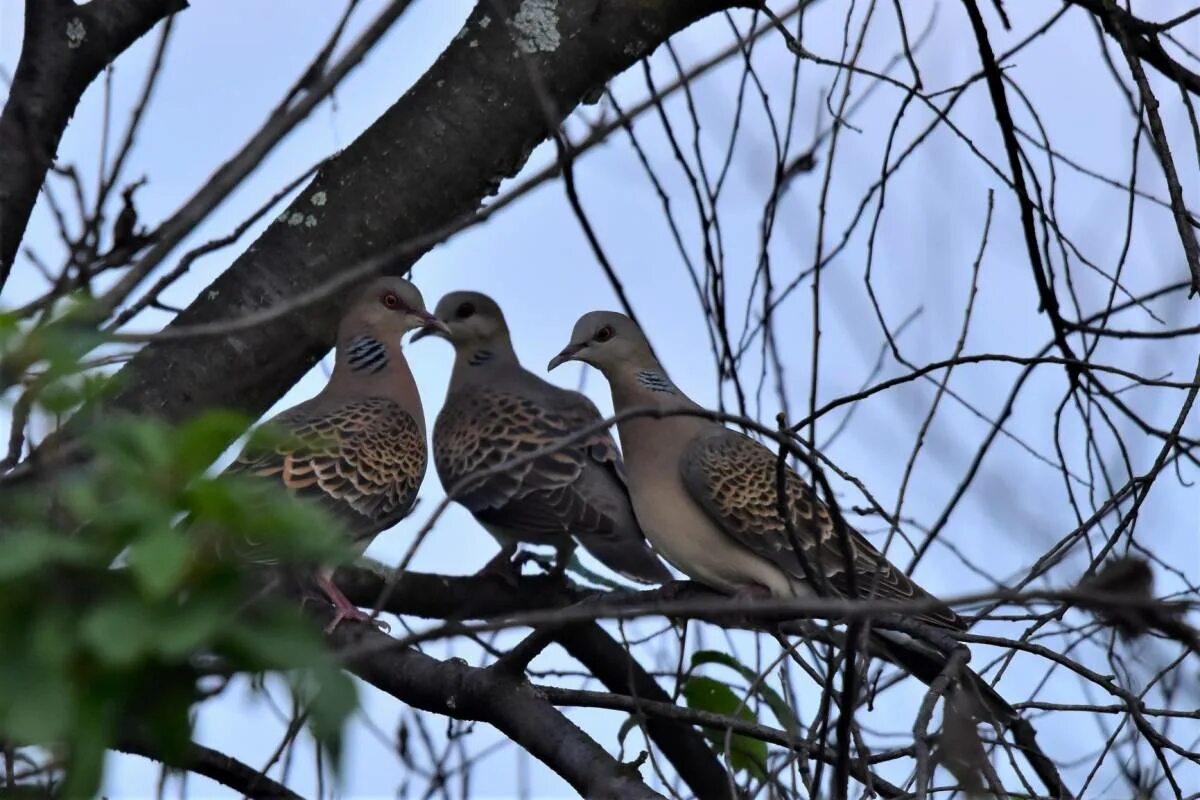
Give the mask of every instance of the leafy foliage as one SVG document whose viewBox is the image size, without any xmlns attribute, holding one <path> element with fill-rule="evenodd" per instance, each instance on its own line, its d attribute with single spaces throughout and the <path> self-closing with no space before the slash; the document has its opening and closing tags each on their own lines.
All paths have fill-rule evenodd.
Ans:
<svg viewBox="0 0 1200 800">
<path fill-rule="evenodd" d="M 682 687 L 682 693 L 689 707 L 743 719 L 756 724 L 759 718 L 750 700 L 756 695 L 771 711 L 781 728 L 795 736 L 799 737 L 799 726 L 789 704 L 753 670 L 728 654 L 712 650 L 702 650 L 692 654 L 688 675 Z M 747 735 L 708 730 L 705 735 L 718 753 L 727 754 L 733 769 L 745 770 L 759 779 L 767 778 L 767 746 L 765 742 Z M 709 664 L 728 667 L 744 679 L 750 687 L 740 694 L 730 685 L 712 677 L 695 674 L 698 668 Z"/>
<path fill-rule="evenodd" d="M 798 724 L 794 714 L 788 703 L 752 669 L 742 664 L 730 655 L 719 651 L 709 650 L 702 650 L 692 653 L 690 664 L 693 670 L 705 664 L 719 664 L 731 668 L 744 678 L 771 710 L 781 728 L 793 736 L 799 736 Z"/>
<path fill-rule="evenodd" d="M 789 704 L 758 673 L 729 654 L 713 650 L 703 650 L 692 653 L 688 674 L 682 686 L 682 693 L 689 707 L 743 719 L 754 724 L 759 721 L 755 706 L 751 701 L 755 696 L 770 709 L 780 727 L 794 737 L 800 738 L 799 724 Z M 748 735 L 709 730 L 704 734 L 718 753 L 728 755 L 730 765 L 736 770 L 745 770 L 762 781 L 767 778 L 767 746 L 765 742 Z M 744 691 L 710 676 L 696 674 L 697 669 L 707 665 L 717 665 L 727 667 L 747 682 L 747 687 Z"/>
<path fill-rule="evenodd" d="M 710 677 L 691 675 L 684 684 L 682 691 L 689 707 L 697 709 L 740 718 L 750 722 L 757 722 L 757 715 L 728 685 Z M 737 770 L 747 770 L 757 778 L 765 778 L 767 750 L 765 742 L 743 734 L 706 730 L 705 734 L 717 752 L 727 754 L 731 765 Z"/>
<path fill-rule="evenodd" d="M 246 426 L 244 418 L 213 412 L 176 428 L 145 419 L 113 419 L 95 427 L 86 438 L 94 456 L 87 471 L 69 477 L 50 497 L 40 493 L 6 494 L 5 520 L 0 535 L 0 733 L 5 742 L 54 748 L 64 762 L 64 796 L 90 796 L 99 787 L 105 749 L 120 741 L 148 742 L 168 760 L 182 760 L 190 743 L 190 711 L 204 696 L 199 687 L 215 663 L 221 673 L 287 671 L 299 701 L 307 707 L 313 733 L 337 764 L 342 725 L 356 704 L 354 686 L 327 651 L 317 630 L 299 614 L 296 601 L 262 591 L 269 577 L 234 558 L 252 538 L 256 556 L 285 568 L 346 558 L 334 522 L 317 509 L 297 502 L 273 485 L 234 475 L 210 475 L 207 468 Z M 61 411 L 86 397 L 89 385 L 58 382 L 50 393 L 52 410 Z"/>
</svg>

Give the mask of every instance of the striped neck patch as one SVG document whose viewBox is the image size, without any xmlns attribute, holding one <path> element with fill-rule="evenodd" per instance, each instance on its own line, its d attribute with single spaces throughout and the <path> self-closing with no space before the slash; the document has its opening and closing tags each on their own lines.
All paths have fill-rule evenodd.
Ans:
<svg viewBox="0 0 1200 800">
<path fill-rule="evenodd" d="M 680 394 L 674 385 L 666 376 L 659 372 L 652 370 L 642 370 L 637 373 L 636 378 L 639 384 L 651 391 L 670 394 Z"/>
<path fill-rule="evenodd" d="M 360 335 L 351 340 L 347 345 L 346 352 L 349 367 L 354 371 L 365 371 L 372 374 L 377 373 L 386 367 L 388 363 L 388 354 L 386 346 L 378 340 L 368 335 Z"/>
<path fill-rule="evenodd" d="M 494 355 L 492 351 L 485 349 L 479 349 L 472 353 L 468 359 L 468 364 L 471 366 L 478 366 L 491 360 Z"/>
</svg>

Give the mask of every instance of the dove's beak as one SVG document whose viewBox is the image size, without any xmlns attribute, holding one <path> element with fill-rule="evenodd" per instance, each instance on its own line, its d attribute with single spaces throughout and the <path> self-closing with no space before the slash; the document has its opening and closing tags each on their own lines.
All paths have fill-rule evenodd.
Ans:
<svg viewBox="0 0 1200 800">
<path fill-rule="evenodd" d="M 411 337 L 410 342 L 415 341 L 431 335 L 449 339 L 450 333 L 450 329 L 444 322 L 434 315 L 426 311 L 417 311 L 412 314 L 419 319 L 422 323 L 421 327 Z"/>
<path fill-rule="evenodd" d="M 582 343 L 573 343 L 566 346 L 560 353 L 550 360 L 547 366 L 547 371 L 551 371 L 561 365 L 572 360 L 576 360 L 577 355 L 586 345 Z"/>
</svg>

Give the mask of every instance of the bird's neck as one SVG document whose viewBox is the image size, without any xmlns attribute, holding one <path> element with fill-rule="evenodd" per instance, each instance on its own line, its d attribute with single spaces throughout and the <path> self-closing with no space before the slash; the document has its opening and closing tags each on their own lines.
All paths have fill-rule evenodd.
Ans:
<svg viewBox="0 0 1200 800">
<path fill-rule="evenodd" d="M 327 396 L 350 397 L 376 396 L 389 398 L 396 402 L 424 427 L 423 411 L 417 385 L 399 342 L 389 342 L 383 337 L 368 329 L 352 329 L 341 332 L 336 348 L 334 373 L 324 392 Z"/>
<path fill-rule="evenodd" d="M 709 419 L 691 414 L 676 414 L 661 416 L 647 414 L 621 419 L 617 425 L 626 464 L 631 476 L 638 475 L 676 457 L 676 452 L 663 450 L 663 441 L 685 441 L 712 423 Z M 679 411 L 702 411 L 701 407 L 680 390 L 656 361 L 640 364 L 625 364 L 606 374 L 611 386 L 614 410 L 617 414 L 644 409 L 662 412 Z"/>
<path fill-rule="evenodd" d="M 673 382 L 660 365 L 655 362 L 648 361 L 644 364 L 624 364 L 606 374 L 612 389 L 614 405 L 618 410 L 647 406 L 656 407 L 668 407 L 683 404 L 694 404 Z"/>
<path fill-rule="evenodd" d="M 452 383 L 472 382 L 480 378 L 484 378 L 497 368 L 505 368 L 520 365 L 511 343 L 507 338 L 498 337 L 491 340 L 469 344 L 456 348 L 455 360 L 451 377 Z"/>
<path fill-rule="evenodd" d="M 650 408 L 658 410 L 690 409 L 698 411 L 701 407 L 678 388 L 657 362 L 649 361 L 643 364 L 626 364 L 607 374 L 612 391 L 614 408 L 618 413 L 639 408 Z M 649 416 L 639 419 L 654 419 Z"/>
</svg>

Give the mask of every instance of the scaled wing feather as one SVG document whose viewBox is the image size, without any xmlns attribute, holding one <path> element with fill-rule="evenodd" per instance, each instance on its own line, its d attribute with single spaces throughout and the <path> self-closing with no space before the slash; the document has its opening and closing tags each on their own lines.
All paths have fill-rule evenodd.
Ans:
<svg viewBox="0 0 1200 800">
<path fill-rule="evenodd" d="M 423 435 L 414 418 L 391 399 L 376 397 L 350 401 L 332 408 L 317 408 L 305 403 L 277 416 L 270 423 L 282 430 L 284 441 L 272 449 L 244 451 L 230 470 L 279 480 L 283 486 L 300 497 L 315 499 L 348 524 L 356 538 L 372 536 L 402 518 L 412 507 L 425 470 L 426 458 Z"/>
<path fill-rule="evenodd" d="M 690 495 L 730 536 L 750 550 L 776 564 L 796 581 L 806 581 L 804 568 L 794 549 L 781 510 L 778 488 L 778 463 L 776 454 L 759 443 L 735 431 L 723 428 L 694 440 L 685 451 L 680 465 L 683 481 Z M 803 479 L 785 464 L 786 505 L 796 539 L 809 566 L 823 573 L 831 588 L 842 596 L 850 596 L 851 584 L 847 577 L 843 540 L 837 532 L 828 509 Z M 893 565 L 856 530 L 846 526 L 858 594 L 900 601 L 931 598 L 929 594 Z M 913 616 L 930 624 L 953 629 L 966 629 L 961 619 L 949 608 L 942 606 Z"/>
<path fill-rule="evenodd" d="M 434 435 L 434 460 L 440 476 L 447 489 L 469 480 L 456 499 L 484 522 L 533 534 L 573 534 L 604 533 L 614 526 L 606 510 L 580 491 L 580 478 L 585 470 L 599 465 L 620 475 L 616 447 L 606 430 L 599 430 L 569 444 L 512 467 L 503 466 L 518 458 L 551 446 L 600 421 L 594 406 L 577 403 L 550 408 L 517 395 L 489 390 L 479 390 L 451 397 L 437 419 Z"/>
</svg>

